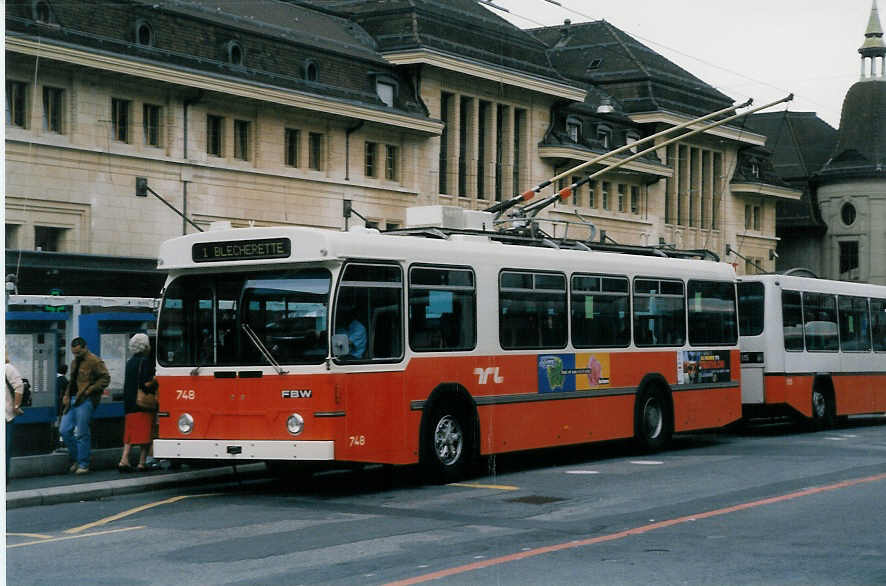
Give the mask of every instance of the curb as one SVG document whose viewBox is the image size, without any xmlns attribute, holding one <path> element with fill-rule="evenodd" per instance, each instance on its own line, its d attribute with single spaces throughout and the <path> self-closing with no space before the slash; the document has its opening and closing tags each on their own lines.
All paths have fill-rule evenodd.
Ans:
<svg viewBox="0 0 886 586">
<path fill-rule="evenodd" d="M 248 474 L 265 473 L 266 467 L 263 462 L 242 465 L 225 467 L 170 473 L 161 475 L 60 486 L 9 492 L 6 495 L 6 510 L 27 507 L 75 502 L 86 500 L 92 500 L 104 497 L 137 493 L 211 480 L 216 480 Z"/>
</svg>

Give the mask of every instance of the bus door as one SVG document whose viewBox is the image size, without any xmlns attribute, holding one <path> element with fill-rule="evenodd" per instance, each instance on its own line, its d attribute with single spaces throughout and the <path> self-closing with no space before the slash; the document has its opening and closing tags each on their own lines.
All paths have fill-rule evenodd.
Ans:
<svg viewBox="0 0 886 586">
<path fill-rule="evenodd" d="M 766 326 L 765 320 L 764 283 L 750 281 L 738 283 L 738 290 L 739 330 L 741 338 L 741 388 L 743 404 L 763 404 L 765 399 L 764 392 L 764 377 L 766 338 L 763 334 Z M 777 327 L 770 324 L 770 328 Z"/>
<path fill-rule="evenodd" d="M 363 262 L 346 264 L 337 290 L 333 319 L 333 355 L 339 374 L 336 378 L 336 392 L 344 396 L 345 422 L 345 436 L 337 441 L 335 458 L 354 461 L 397 461 L 396 454 L 405 442 L 405 420 L 409 410 L 404 391 L 405 374 L 403 370 L 404 346 L 403 274 L 400 265 L 384 263 Z"/>
</svg>

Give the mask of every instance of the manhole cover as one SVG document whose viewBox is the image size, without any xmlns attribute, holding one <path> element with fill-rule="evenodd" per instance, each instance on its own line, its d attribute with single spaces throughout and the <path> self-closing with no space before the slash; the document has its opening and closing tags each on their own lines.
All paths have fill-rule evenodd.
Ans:
<svg viewBox="0 0 886 586">
<path fill-rule="evenodd" d="M 565 498 L 552 497 L 537 495 L 529 495 L 531 496 L 520 497 L 508 500 L 512 502 L 538 505 L 551 503 L 566 500 Z"/>
</svg>

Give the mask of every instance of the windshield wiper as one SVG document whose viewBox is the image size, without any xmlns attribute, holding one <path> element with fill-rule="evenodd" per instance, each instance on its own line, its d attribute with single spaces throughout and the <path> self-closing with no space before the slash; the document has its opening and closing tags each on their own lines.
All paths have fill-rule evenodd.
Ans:
<svg viewBox="0 0 886 586">
<path fill-rule="evenodd" d="M 242 323 L 241 328 L 246 334 L 249 339 L 255 346 L 269 363 L 274 367 L 278 374 L 286 374 L 286 373 L 265 346 L 257 335 L 247 323 Z"/>
</svg>

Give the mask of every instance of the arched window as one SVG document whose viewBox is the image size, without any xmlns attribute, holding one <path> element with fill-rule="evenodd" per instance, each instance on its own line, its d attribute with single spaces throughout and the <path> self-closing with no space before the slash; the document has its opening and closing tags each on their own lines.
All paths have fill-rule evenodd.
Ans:
<svg viewBox="0 0 886 586">
<path fill-rule="evenodd" d="M 579 143 L 581 139 L 581 132 L 582 124 L 581 119 L 575 116 L 568 116 L 566 122 L 566 132 L 572 142 Z"/>
<path fill-rule="evenodd" d="M 51 24 L 55 24 L 55 19 L 51 8 L 48 2 L 44 0 L 34 0 L 32 3 L 32 13 L 34 20 L 42 23 Z"/>
<path fill-rule="evenodd" d="M 308 81 L 317 81 L 318 75 L 318 67 L 316 63 L 310 59 L 305 62 L 305 79 Z"/>
<path fill-rule="evenodd" d="M 604 149 L 609 149 L 612 144 L 612 129 L 608 126 L 600 124 L 596 129 L 596 140 L 601 143 Z"/>
<path fill-rule="evenodd" d="M 225 48 L 227 62 L 233 65 L 240 66 L 244 64 L 245 58 L 244 50 L 239 42 L 235 40 L 231 40 L 226 43 Z"/>
<path fill-rule="evenodd" d="M 147 46 L 154 46 L 154 36 L 152 27 L 147 21 L 139 19 L 135 24 L 135 41 L 138 45 Z"/>
</svg>

